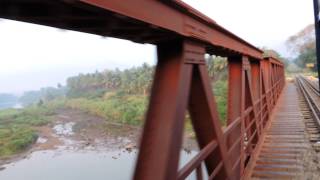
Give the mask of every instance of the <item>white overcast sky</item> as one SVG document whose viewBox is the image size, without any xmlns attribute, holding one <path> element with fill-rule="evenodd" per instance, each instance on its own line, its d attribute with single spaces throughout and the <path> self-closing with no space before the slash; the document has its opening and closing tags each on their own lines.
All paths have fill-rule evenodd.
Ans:
<svg viewBox="0 0 320 180">
<path fill-rule="evenodd" d="M 128 41 L 111 38 L 103 38 L 98 36 L 56 29 L 42 26 L 5 20 L 0 20 L 0 93 L 6 92 L 20 94 L 26 90 L 35 90 L 47 86 L 56 86 L 58 82 L 64 84 L 67 77 L 81 73 L 95 72 L 95 70 L 112 69 L 117 67 L 121 69 L 139 65 L 145 62 L 150 64 L 154 64 L 156 60 L 155 47 L 151 45 L 136 44 Z M 284 45 L 285 40 L 291 35 L 296 33 L 307 25 L 313 23 L 313 11 L 312 0 L 183 0 L 206 15 L 213 19 L 219 24 L 256 46 L 261 47 L 263 46 L 277 50 L 284 56 L 289 56 Z"/>
</svg>

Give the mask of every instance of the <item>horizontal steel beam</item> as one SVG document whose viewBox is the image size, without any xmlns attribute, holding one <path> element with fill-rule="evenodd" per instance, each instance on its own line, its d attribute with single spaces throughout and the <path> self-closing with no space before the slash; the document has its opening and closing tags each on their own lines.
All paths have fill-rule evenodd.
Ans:
<svg viewBox="0 0 320 180">
<path fill-rule="evenodd" d="M 196 40 L 205 44 L 207 53 L 226 56 L 245 55 L 257 59 L 262 59 L 262 51 L 220 26 L 216 22 L 179 0 L 123 0 L 119 1 L 107 0 L 59 0 L 55 1 L 49 0 L 0 0 L 0 18 L 3 18 L 27 22 L 65 29 L 118 38 L 130 40 L 140 43 L 146 43 L 157 44 L 179 38 L 184 38 Z"/>
<path fill-rule="evenodd" d="M 282 67 L 284 66 L 283 62 L 282 62 L 274 57 L 266 57 L 264 59 L 269 61 L 273 64 L 276 64 Z"/>
<path fill-rule="evenodd" d="M 209 18 L 194 9 L 186 4 L 179 0 L 172 1 L 140 0 L 104 1 L 106 0 L 80 0 L 83 2 L 126 16 L 142 21 L 161 28 L 175 32 L 185 37 L 192 38 L 208 43 L 208 45 L 216 46 L 235 51 L 258 59 L 262 59 L 262 51 L 222 27 Z"/>
</svg>

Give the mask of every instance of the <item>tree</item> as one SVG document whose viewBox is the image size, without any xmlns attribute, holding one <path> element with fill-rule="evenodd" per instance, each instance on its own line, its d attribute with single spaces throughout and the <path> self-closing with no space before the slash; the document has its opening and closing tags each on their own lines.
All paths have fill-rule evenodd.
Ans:
<svg viewBox="0 0 320 180">
<path fill-rule="evenodd" d="M 84 74 L 80 74 L 77 76 L 71 77 L 67 79 L 68 97 L 93 97 L 93 98 L 101 96 L 106 92 L 113 91 L 120 91 L 129 94 L 141 94 L 146 95 L 149 93 L 153 77 L 154 67 L 144 63 L 142 66 L 129 68 L 130 69 L 121 70 L 117 69 L 113 70 L 105 70 L 102 72 L 95 71 L 94 73 Z"/>
<path fill-rule="evenodd" d="M 219 79 L 222 80 L 227 78 L 227 71 L 228 63 L 227 59 L 219 56 L 208 56 L 210 57 L 206 58 L 208 71 L 210 79 L 215 81 Z"/>
<path fill-rule="evenodd" d="M 315 32 L 314 25 L 310 24 L 296 34 L 288 38 L 289 39 L 285 42 L 288 48 L 294 56 L 295 56 L 294 61 L 300 68 L 305 68 L 307 63 L 316 63 L 316 59 L 315 38 Z M 315 67 L 311 70 L 316 71 L 316 67 Z"/>
<path fill-rule="evenodd" d="M 305 49 L 311 49 L 315 47 L 315 33 L 314 24 L 310 24 L 301 30 L 301 31 L 296 34 L 291 36 L 287 39 L 286 44 L 288 48 L 293 54 L 293 55 L 297 55 L 297 56 L 305 51 Z"/>
<path fill-rule="evenodd" d="M 316 49 L 314 48 L 306 48 L 305 50 L 301 52 L 295 60 L 294 60 L 297 65 L 302 68 L 305 68 L 306 66 L 306 64 L 314 63 L 315 65 L 316 59 Z M 314 68 L 311 68 L 312 71 L 316 71 L 316 66 L 312 67 Z"/>
<path fill-rule="evenodd" d="M 285 67 L 289 67 L 288 66 L 290 63 L 288 59 L 280 55 L 282 54 L 279 53 L 275 50 L 264 47 L 260 48 L 262 49 L 264 53 L 263 54 L 264 57 L 273 57 L 283 62 Z"/>
</svg>

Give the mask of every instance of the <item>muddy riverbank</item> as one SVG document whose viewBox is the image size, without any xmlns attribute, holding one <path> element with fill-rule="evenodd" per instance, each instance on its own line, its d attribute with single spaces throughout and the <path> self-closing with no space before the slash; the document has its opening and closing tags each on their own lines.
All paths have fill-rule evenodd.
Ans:
<svg viewBox="0 0 320 180">
<path fill-rule="evenodd" d="M 52 117 L 52 122 L 45 126 L 37 127 L 35 129 L 38 133 L 38 137 L 37 142 L 32 145 L 26 151 L 13 156 L 0 159 L 0 170 L 5 170 L 4 165 L 20 161 L 27 158 L 40 151 L 45 152 L 50 152 L 70 150 L 74 152 L 83 151 L 96 151 L 108 153 L 109 152 L 136 152 L 142 127 L 133 126 L 115 123 L 93 115 L 78 110 L 68 109 L 58 109 Z M 190 134 L 186 133 L 184 140 L 183 150 L 187 153 L 197 149 L 196 147 L 196 143 Z M 114 157 L 115 159 L 120 157 Z"/>
</svg>

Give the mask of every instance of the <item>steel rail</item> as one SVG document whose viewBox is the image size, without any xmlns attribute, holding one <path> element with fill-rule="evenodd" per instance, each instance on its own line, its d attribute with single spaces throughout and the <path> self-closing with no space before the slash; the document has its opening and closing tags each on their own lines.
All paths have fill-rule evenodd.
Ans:
<svg viewBox="0 0 320 180">
<path fill-rule="evenodd" d="M 320 92 L 318 88 L 309 80 L 303 76 L 299 76 L 304 80 L 304 83 L 305 81 L 308 85 L 314 92 L 316 94 L 319 96 L 320 96 Z"/>
<path fill-rule="evenodd" d="M 304 77 L 300 76 L 298 76 L 297 78 L 296 76 L 297 84 L 298 86 L 310 109 L 317 125 L 319 128 L 320 126 L 320 108 L 318 103 L 316 103 L 316 101 L 314 97 L 313 98 L 312 93 L 316 93 L 312 87 L 312 85 L 308 84 L 306 79 Z M 306 89 L 310 88 L 309 89 L 309 90 Z M 316 95 L 318 96 L 317 93 Z M 313 92 L 310 92 L 311 91 Z"/>
</svg>

